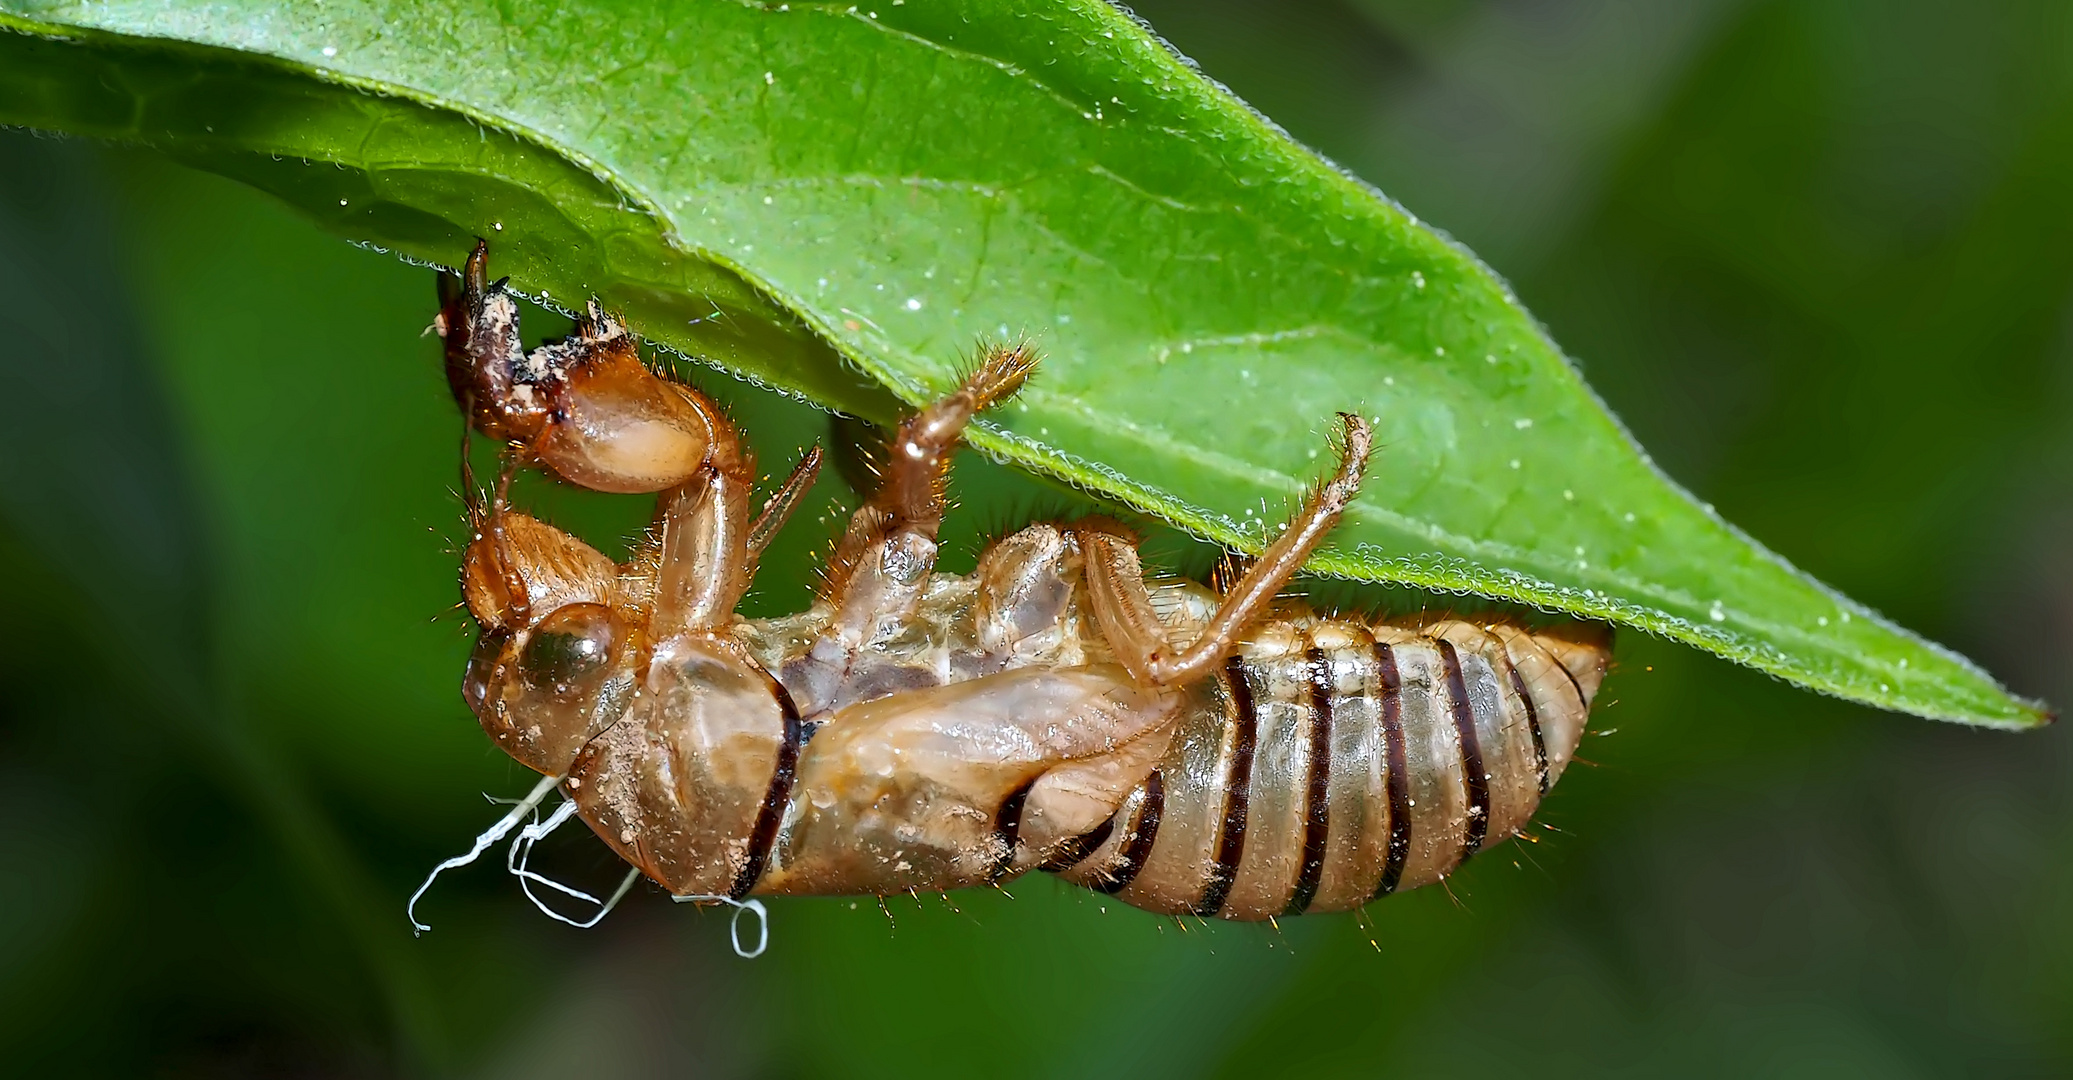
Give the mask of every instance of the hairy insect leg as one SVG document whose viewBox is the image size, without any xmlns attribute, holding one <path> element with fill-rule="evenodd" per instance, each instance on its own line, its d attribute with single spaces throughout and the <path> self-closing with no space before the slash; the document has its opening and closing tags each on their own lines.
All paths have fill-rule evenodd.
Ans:
<svg viewBox="0 0 2073 1080">
<path fill-rule="evenodd" d="M 658 538 L 650 638 L 659 640 L 681 631 L 709 629 L 729 620 L 749 586 L 754 564 L 749 548 L 752 476 L 748 471 L 707 469 L 663 493 L 658 502 L 655 532 Z"/>
<path fill-rule="evenodd" d="M 1266 613 L 1274 599 L 1333 528 L 1357 492 L 1371 448 L 1371 431 L 1366 421 L 1357 415 L 1341 414 L 1343 447 L 1336 472 L 1309 492 L 1300 511 L 1225 593 L 1219 607 L 1196 639 L 1182 648 L 1172 643 L 1152 606 L 1134 538 L 1108 522 L 1085 522 L 1075 530 L 1084 551 L 1086 579 L 1096 620 L 1121 663 L 1137 678 L 1148 685 L 1180 685 L 1205 677 L 1228 655 L 1246 629 Z"/>
<path fill-rule="evenodd" d="M 521 344 L 519 307 L 503 281 L 488 281 L 487 245 L 479 239 L 459 275 L 442 274 L 439 279 L 440 311 L 431 327 L 444 341 L 445 369 L 451 390 L 474 429 L 491 438 L 523 446 L 532 459 L 572 483 L 595 490 L 620 493 L 655 492 L 686 482 L 700 469 L 737 454 L 737 437 L 717 405 L 697 390 L 645 365 L 630 333 L 593 298 L 569 338 L 526 351 Z"/>
<path fill-rule="evenodd" d="M 490 282 L 487 275 L 487 243 L 479 239 L 458 276 L 442 272 L 437 279 L 440 309 L 431 327 L 444 340 L 445 370 L 449 385 L 471 426 L 492 438 L 509 442 L 530 437 L 546 421 L 549 403 L 516 382 L 526 356 L 519 334 L 519 313 L 516 303 L 503 289 L 504 281 Z"/>
<path fill-rule="evenodd" d="M 772 494 L 749 529 L 747 544 L 748 554 L 752 567 L 787 522 L 816 481 L 824 458 L 822 449 L 817 445 L 809 448 L 777 491 Z"/>
<path fill-rule="evenodd" d="M 1028 344 L 987 347 L 976 369 L 957 390 L 903 421 L 888 448 L 881 486 L 854 515 L 828 566 L 825 594 L 845 613 L 844 624 L 870 620 L 902 611 L 935 564 L 935 541 L 947 504 L 947 474 L 950 457 L 973 416 L 1013 395 L 1027 378 L 1038 358 Z M 849 629 L 862 635 L 862 624 Z"/>
<path fill-rule="evenodd" d="M 469 484 L 470 516 L 477 541 L 487 540 L 484 569 L 501 584 L 501 609 L 506 625 L 523 625 L 529 620 L 531 590 L 519 568 L 511 530 L 510 487 L 518 466 L 517 454 L 508 448 L 502 456 L 496 484 L 486 506 L 479 502 L 473 487 L 473 473 L 464 448 L 463 459 L 464 483 Z"/>
</svg>

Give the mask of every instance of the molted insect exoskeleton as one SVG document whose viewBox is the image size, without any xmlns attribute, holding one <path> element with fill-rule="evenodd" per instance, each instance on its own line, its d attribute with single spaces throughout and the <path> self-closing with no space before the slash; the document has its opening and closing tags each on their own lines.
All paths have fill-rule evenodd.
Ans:
<svg viewBox="0 0 2073 1080">
<path fill-rule="evenodd" d="M 735 614 L 760 552 L 814 478 L 820 457 L 812 451 L 766 506 L 751 506 L 752 464 L 731 424 L 707 398 L 644 367 L 624 329 L 593 307 L 572 342 L 521 351 L 515 305 L 486 279 L 479 247 L 440 316 L 451 381 L 471 424 L 576 483 L 606 491 L 660 491 L 654 539 L 623 565 L 496 499 L 477 511 L 462 578 L 468 606 L 483 630 L 464 691 L 486 731 L 516 759 L 559 783 L 583 819 L 628 862 L 678 896 L 740 899 L 755 894 L 884 894 L 988 884 L 1039 868 L 1153 911 L 1248 919 L 1357 907 L 1383 894 L 1440 880 L 1481 847 L 1519 832 L 1572 758 L 1609 657 L 1609 631 L 1577 623 L 1533 630 L 1514 620 L 1330 618 L 1277 595 L 1335 524 L 1358 487 L 1371 447 L 1366 422 L 1342 415 L 1340 464 L 1246 572 L 1222 596 L 1195 583 L 1148 589 L 1131 533 L 1106 519 L 1029 526 L 991 545 L 969 577 L 934 571 L 948 457 L 972 416 L 1015 393 L 1036 361 L 1027 346 L 989 348 L 965 384 L 900 425 L 881 487 L 854 516 L 833 557 L 820 599 L 798 616 L 750 621 Z"/>
</svg>

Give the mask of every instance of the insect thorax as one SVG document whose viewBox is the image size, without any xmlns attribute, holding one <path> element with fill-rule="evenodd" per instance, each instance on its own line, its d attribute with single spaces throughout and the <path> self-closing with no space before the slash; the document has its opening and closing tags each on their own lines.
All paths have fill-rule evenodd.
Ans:
<svg viewBox="0 0 2073 1080">
<path fill-rule="evenodd" d="M 811 721 L 851 704 L 899 692 L 947 685 L 1021 668 L 1066 668 L 1115 663 L 1113 653 L 1091 617 L 1078 549 L 1069 533 L 1043 522 L 1025 528 L 989 546 L 971 575 L 933 573 L 910 604 L 847 621 L 860 630 L 849 635 L 838 631 L 836 606 L 822 600 L 796 615 L 740 620 L 734 632 L 748 650 L 789 692 L 803 716 Z M 1183 642 L 1210 617 L 1217 602 L 1215 595 L 1195 582 L 1176 579 L 1153 593 L 1161 618 Z"/>
</svg>

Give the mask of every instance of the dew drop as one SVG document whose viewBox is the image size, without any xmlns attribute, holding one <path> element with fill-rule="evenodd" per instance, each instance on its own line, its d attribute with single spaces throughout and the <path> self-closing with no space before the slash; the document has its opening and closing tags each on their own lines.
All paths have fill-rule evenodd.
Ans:
<svg viewBox="0 0 2073 1080">
<path fill-rule="evenodd" d="M 911 312 L 920 310 L 923 306 L 923 301 L 917 297 L 913 297 L 906 300 L 904 305 L 907 310 Z"/>
</svg>

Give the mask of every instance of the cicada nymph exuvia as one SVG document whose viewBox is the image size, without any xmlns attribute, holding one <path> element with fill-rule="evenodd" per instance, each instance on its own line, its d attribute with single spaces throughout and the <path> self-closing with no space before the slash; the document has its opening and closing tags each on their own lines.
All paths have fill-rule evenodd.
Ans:
<svg viewBox="0 0 2073 1080">
<path fill-rule="evenodd" d="M 575 813 L 632 866 L 678 897 L 743 904 L 756 894 L 883 895 L 990 885 L 1038 869 L 1155 912 L 1251 920 L 1346 908 L 1442 879 L 1485 845 L 1518 834 L 1575 753 L 1609 657 L 1609 631 L 1586 623 L 1536 627 L 1508 617 L 1333 618 L 1279 594 L 1340 518 L 1369 463 L 1370 429 L 1360 416 L 1340 416 L 1337 469 L 1310 490 L 1291 522 L 1222 593 L 1189 581 L 1148 586 L 1133 533 L 1107 518 L 1030 525 L 991 544 L 963 577 L 935 571 L 949 457 L 973 416 L 1013 395 L 1036 363 L 1028 346 L 985 348 L 964 384 L 899 425 L 875 491 L 837 542 L 818 600 L 797 616 L 751 620 L 735 614 L 764 548 L 816 477 L 820 455 L 810 451 L 769 501 L 753 505 L 754 462 L 724 413 L 698 390 L 648 369 L 625 328 L 593 303 L 570 340 L 523 350 L 514 300 L 487 277 L 480 245 L 459 280 L 444 277 L 439 322 L 451 384 L 474 430 L 508 443 L 507 463 L 538 464 L 572 483 L 606 492 L 660 492 L 652 535 L 625 564 L 506 504 L 506 483 L 473 512 L 461 584 L 481 634 L 463 690 L 486 732 L 513 758 L 544 776 L 534 795 L 475 845 L 482 852 L 558 786 L 566 800 L 549 823 Z"/>
</svg>

